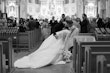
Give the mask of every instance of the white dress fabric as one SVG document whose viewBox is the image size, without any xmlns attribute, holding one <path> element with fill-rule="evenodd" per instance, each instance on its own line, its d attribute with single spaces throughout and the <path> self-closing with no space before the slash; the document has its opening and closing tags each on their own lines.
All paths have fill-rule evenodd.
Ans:
<svg viewBox="0 0 110 73">
<path fill-rule="evenodd" d="M 49 64 L 59 64 L 59 62 L 61 62 L 63 57 L 62 54 L 64 50 L 65 42 L 66 40 L 67 42 L 66 38 L 70 33 L 70 31 L 68 30 L 63 30 L 56 33 L 58 35 L 58 39 L 57 39 L 52 35 L 51 35 L 45 40 L 44 41 L 39 48 L 39 49 L 32 53 L 28 55 L 23 57 L 24 58 L 18 59 L 16 62 L 15 60 L 14 67 L 21 68 L 39 68 L 45 66 Z"/>
</svg>

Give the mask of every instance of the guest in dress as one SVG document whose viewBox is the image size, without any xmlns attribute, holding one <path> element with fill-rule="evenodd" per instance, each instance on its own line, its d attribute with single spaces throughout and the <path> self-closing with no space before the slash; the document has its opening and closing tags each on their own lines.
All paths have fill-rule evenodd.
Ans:
<svg viewBox="0 0 110 73">
<path fill-rule="evenodd" d="M 42 30 L 43 40 L 44 40 L 49 37 L 50 33 L 49 25 L 48 20 L 49 19 L 45 19 L 43 23 L 42 22 L 42 27 L 41 32 Z"/>
</svg>

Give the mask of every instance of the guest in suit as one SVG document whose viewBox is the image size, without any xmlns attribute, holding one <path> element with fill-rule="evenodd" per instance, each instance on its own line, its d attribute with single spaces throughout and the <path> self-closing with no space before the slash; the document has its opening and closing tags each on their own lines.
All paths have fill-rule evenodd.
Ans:
<svg viewBox="0 0 110 73">
<path fill-rule="evenodd" d="M 58 25 L 57 19 L 56 21 L 54 16 L 53 16 L 51 21 L 50 19 L 50 23 L 49 23 L 51 27 L 51 35 L 53 33 L 54 27 L 57 23 Z"/>
<path fill-rule="evenodd" d="M 38 29 L 40 25 L 40 22 L 39 24 L 38 19 L 36 19 L 36 23 L 35 27 Z"/>
<path fill-rule="evenodd" d="M 86 14 L 84 14 L 82 15 L 83 21 L 81 23 L 81 33 L 88 33 L 88 29 L 89 21 Z"/>
<path fill-rule="evenodd" d="M 36 22 L 31 16 L 28 24 L 28 27 L 30 31 L 35 29 Z"/>
<path fill-rule="evenodd" d="M 98 28 L 102 28 L 104 24 L 103 20 L 101 20 L 103 19 L 98 16 L 100 15 L 97 15 L 97 20 L 96 20 Z"/>
</svg>

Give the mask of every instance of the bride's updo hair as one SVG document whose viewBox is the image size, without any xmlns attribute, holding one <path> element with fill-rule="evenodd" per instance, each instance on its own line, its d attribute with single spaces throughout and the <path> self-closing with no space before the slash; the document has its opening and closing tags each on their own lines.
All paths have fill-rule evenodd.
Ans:
<svg viewBox="0 0 110 73">
<path fill-rule="evenodd" d="M 68 25 L 68 26 L 72 26 L 73 24 L 73 22 L 69 16 L 66 16 L 66 20 L 65 20 Z"/>
<path fill-rule="evenodd" d="M 66 21 L 69 26 L 72 26 L 73 25 L 73 21 L 72 20 L 68 20 Z"/>
</svg>

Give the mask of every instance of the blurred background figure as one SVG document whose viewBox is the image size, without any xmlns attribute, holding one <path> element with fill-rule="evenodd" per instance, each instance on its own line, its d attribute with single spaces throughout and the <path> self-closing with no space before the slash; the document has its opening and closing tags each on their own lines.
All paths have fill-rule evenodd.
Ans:
<svg viewBox="0 0 110 73">
<path fill-rule="evenodd" d="M 58 24 L 57 19 L 56 21 L 54 16 L 53 16 L 49 23 L 51 27 L 51 35 L 54 31 L 55 24 L 56 26 Z"/>
<path fill-rule="evenodd" d="M 89 23 L 89 21 L 86 14 L 83 14 L 82 17 L 83 21 L 82 19 L 81 26 L 81 33 L 88 33 Z"/>
<path fill-rule="evenodd" d="M 90 31 L 88 32 L 92 33 L 96 32 L 95 31 L 96 26 L 97 27 L 96 19 L 94 17 L 90 22 Z"/>
</svg>

